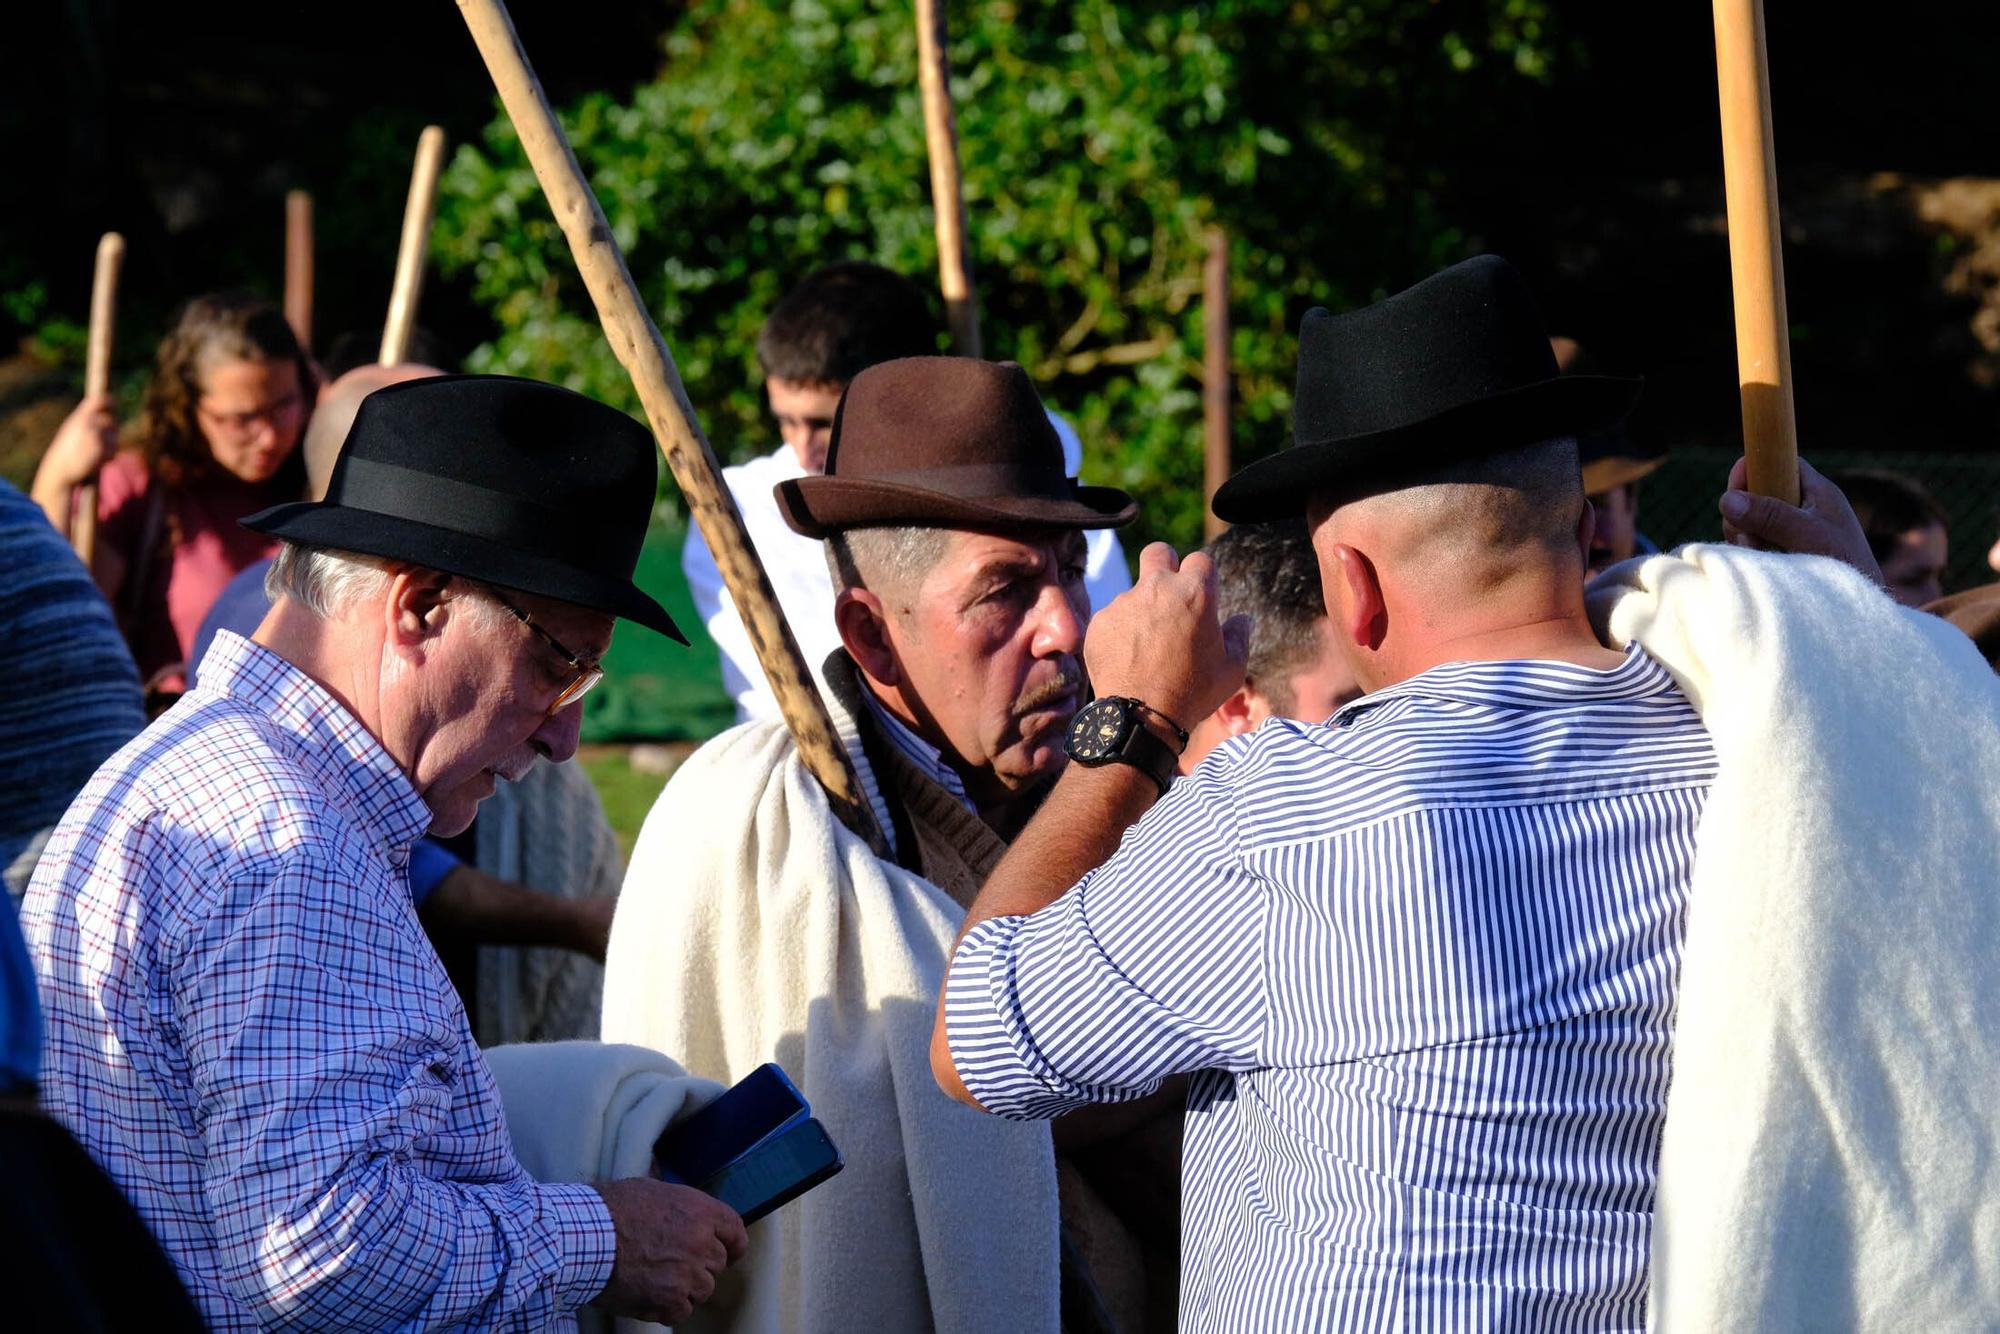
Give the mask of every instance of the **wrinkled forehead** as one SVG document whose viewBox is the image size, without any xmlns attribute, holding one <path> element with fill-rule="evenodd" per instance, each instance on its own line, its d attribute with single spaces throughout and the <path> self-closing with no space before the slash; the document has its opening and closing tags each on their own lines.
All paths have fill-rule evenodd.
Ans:
<svg viewBox="0 0 2000 1334">
<path fill-rule="evenodd" d="M 973 583 L 992 578 L 1058 572 L 1063 565 L 1082 562 L 1087 552 L 1087 538 L 1080 529 L 1051 527 L 1004 530 L 943 529 L 945 541 L 936 567 L 925 581 L 925 590 L 946 597 Z"/>
</svg>

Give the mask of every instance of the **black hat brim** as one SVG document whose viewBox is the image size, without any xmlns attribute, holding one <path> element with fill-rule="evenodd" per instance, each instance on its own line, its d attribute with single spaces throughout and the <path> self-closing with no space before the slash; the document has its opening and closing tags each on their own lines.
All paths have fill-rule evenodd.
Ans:
<svg viewBox="0 0 2000 1334">
<path fill-rule="evenodd" d="M 266 509 L 243 520 L 244 527 L 292 542 L 409 563 L 512 590 L 540 596 L 620 617 L 665 635 L 686 646 L 688 641 L 661 604 L 627 580 L 612 579 L 482 538 L 398 517 L 321 502 L 295 502 Z"/>
<path fill-rule="evenodd" d="M 1415 422 L 1380 431 L 1328 441 L 1301 441 L 1240 471 L 1217 490 L 1212 503 L 1215 516 L 1229 523 L 1263 522 L 1303 516 L 1315 494 L 1333 491 L 1358 496 L 1415 469 L 1610 427 L 1629 413 L 1636 403 L 1644 381 L 1634 378 L 1599 376 L 1558 376 L 1463 405 Z"/>
<path fill-rule="evenodd" d="M 904 484 L 835 476 L 818 476 L 780 482 L 774 490 L 783 517 L 794 531 L 817 540 L 850 528 L 897 525 L 975 529 L 1039 527 L 1094 529 L 1120 527 L 1135 517 L 1136 503 L 1129 494 L 1115 488 L 1075 485 L 1069 499 L 1032 496 L 961 497 Z"/>
</svg>

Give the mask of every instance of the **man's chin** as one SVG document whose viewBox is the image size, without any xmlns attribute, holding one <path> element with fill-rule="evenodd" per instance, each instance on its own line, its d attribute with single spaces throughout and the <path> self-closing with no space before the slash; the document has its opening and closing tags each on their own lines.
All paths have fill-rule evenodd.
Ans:
<svg viewBox="0 0 2000 1334">
<path fill-rule="evenodd" d="M 428 831 L 432 837 L 447 838 L 462 834 L 472 825 L 478 808 L 495 791 L 496 775 L 490 770 L 482 770 L 479 774 L 454 786 L 446 792 L 427 791 L 423 796 L 433 815 Z"/>
</svg>

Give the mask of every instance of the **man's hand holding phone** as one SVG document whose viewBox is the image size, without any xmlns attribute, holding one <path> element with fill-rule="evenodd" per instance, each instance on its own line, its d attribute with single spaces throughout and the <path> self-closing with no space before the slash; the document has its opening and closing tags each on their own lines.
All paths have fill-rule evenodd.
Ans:
<svg viewBox="0 0 2000 1334">
<path fill-rule="evenodd" d="M 719 1274 L 747 1252 L 745 1224 L 733 1209 L 698 1189 L 647 1178 L 598 1183 L 595 1188 L 605 1201 L 616 1228 L 616 1256 L 610 1283 L 592 1304 L 621 1315 L 672 1325 L 684 1320 L 714 1293 Z"/>
</svg>

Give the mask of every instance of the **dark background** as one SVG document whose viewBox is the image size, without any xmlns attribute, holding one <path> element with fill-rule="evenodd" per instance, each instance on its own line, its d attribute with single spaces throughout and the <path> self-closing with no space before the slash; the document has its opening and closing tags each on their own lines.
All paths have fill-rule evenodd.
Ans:
<svg viewBox="0 0 2000 1334">
<path fill-rule="evenodd" d="M 455 7 L 448 0 L 179 5 L 108 0 L 18 6 L 0 56 L 0 139 L 10 196 L 0 215 L 0 352 L 53 320 L 83 321 L 95 238 L 115 226 L 131 244 L 121 296 L 121 368 L 142 366 L 170 305 L 194 292 L 240 283 L 280 292 L 284 191 L 311 188 L 318 212 L 317 347 L 344 330 L 378 330 L 386 301 L 411 145 L 424 122 L 442 123 L 456 143 L 479 134 L 495 113 L 491 90 Z M 1935 178 L 2000 176 L 1991 66 L 2000 45 L 2000 5 L 1965 3 L 1876 8 L 1867 24 L 1847 20 L 1848 7 L 1775 0 L 1768 17 L 1802 443 L 1812 450 L 1987 451 L 1995 440 L 2000 394 L 1979 380 L 1993 369 L 1971 330 L 1974 301 L 1945 292 L 1945 275 L 1971 241 L 1921 221 L 1910 191 Z M 1449 202 L 1470 250 L 1495 249 L 1524 266 L 1543 297 L 1551 329 L 1579 336 L 1608 367 L 1648 375 L 1647 426 L 1684 445 L 1726 445 L 1738 429 L 1709 7 L 1559 0 L 1557 14 L 1570 51 L 1547 86 L 1511 101 L 1491 123 L 1412 126 L 1400 138 L 1448 170 Z M 558 106 L 589 88 L 621 91 L 654 73 L 671 6 L 522 0 L 513 8 L 524 42 Z M 432 273 L 422 314 L 453 357 L 490 333 L 467 293 Z M 0 416 L 77 374 L 64 365 L 0 379 Z M 1385 292 L 1421 275 L 1381 274 Z"/>
</svg>

